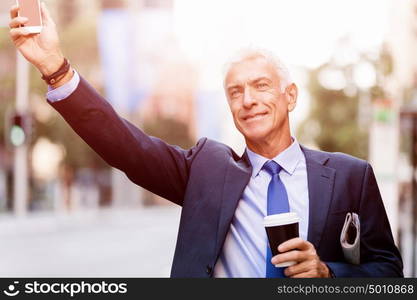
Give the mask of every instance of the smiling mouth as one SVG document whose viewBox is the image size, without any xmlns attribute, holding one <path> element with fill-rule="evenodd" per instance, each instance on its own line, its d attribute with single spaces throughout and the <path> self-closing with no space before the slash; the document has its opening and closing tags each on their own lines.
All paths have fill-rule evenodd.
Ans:
<svg viewBox="0 0 417 300">
<path fill-rule="evenodd" d="M 257 120 L 262 118 L 266 116 L 267 114 L 267 112 L 263 112 L 265 113 L 259 113 L 246 116 L 242 118 L 244 121 L 248 121 Z"/>
</svg>

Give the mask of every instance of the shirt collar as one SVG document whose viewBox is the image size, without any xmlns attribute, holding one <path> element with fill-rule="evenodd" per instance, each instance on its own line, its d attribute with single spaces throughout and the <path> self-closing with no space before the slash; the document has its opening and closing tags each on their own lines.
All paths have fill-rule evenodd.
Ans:
<svg viewBox="0 0 417 300">
<path fill-rule="evenodd" d="M 288 174 L 292 175 L 294 172 L 300 160 L 304 159 L 304 155 L 298 142 L 294 137 L 292 144 L 287 148 L 272 159 L 280 165 Z M 249 159 L 252 166 L 252 177 L 256 177 L 259 173 L 266 161 L 271 160 L 258 154 L 252 151 L 246 147 L 246 151 Z"/>
</svg>

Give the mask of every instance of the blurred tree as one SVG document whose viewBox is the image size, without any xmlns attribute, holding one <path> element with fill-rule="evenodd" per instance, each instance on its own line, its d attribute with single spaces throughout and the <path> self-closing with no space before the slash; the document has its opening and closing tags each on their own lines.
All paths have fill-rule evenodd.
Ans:
<svg viewBox="0 0 417 300">
<path fill-rule="evenodd" d="M 65 26 L 58 24 L 63 51 L 80 73 L 93 77 L 97 77 L 99 66 L 98 50 L 96 40 L 96 25 L 94 21 L 84 18 L 80 16 L 77 21 Z M 75 169 L 82 167 L 87 167 L 93 165 L 105 166 L 105 164 L 73 131 L 57 113 L 53 112 L 48 120 L 40 120 L 35 118 L 33 123 L 34 129 L 33 135 L 31 138 L 31 144 L 36 143 L 38 138 L 43 136 L 56 143 L 63 145 L 66 150 L 66 153 L 64 162 Z M 0 90 L 0 116 L 2 120 L 0 123 L 0 147 L 5 148 L 5 129 L 6 111 L 13 108 L 15 100 L 16 53 L 15 48 L 9 38 L 8 32 L 8 28 L 0 28 L 0 66 L 0 84 L 2 88 Z M 39 71 L 32 67 L 30 68 L 30 96 L 31 106 L 41 105 L 39 101 L 45 99 L 46 87 L 44 82 L 40 77 Z M 96 78 L 91 81 L 96 83 L 100 81 Z M 49 110 L 53 110 L 50 106 Z"/>
<path fill-rule="evenodd" d="M 63 26 L 60 33 L 62 48 L 65 54 L 70 60 L 76 70 L 81 74 L 88 76 L 97 77 L 99 66 L 96 32 L 96 25 L 94 21 L 84 19 L 81 17 L 67 26 Z M 64 163 L 75 169 L 94 166 L 107 167 L 100 157 L 76 134 L 55 111 L 45 123 L 37 119 L 35 135 L 33 138 L 34 142 L 41 136 L 47 137 L 53 142 L 63 145 L 66 151 L 65 154 Z M 34 70 L 31 74 L 31 90 L 40 95 L 44 98 L 45 90 L 45 83 L 40 79 L 38 71 Z M 96 83 L 100 81 L 96 78 L 91 81 Z"/>
<path fill-rule="evenodd" d="M 35 144 L 40 137 L 45 137 L 53 142 L 63 146 L 65 153 L 63 164 L 63 168 L 69 169 L 73 171 L 87 167 L 95 170 L 104 169 L 109 169 L 108 165 L 80 139 L 66 123 L 50 106 L 46 104 L 45 95 L 47 88 L 40 76 L 40 72 L 31 66 L 29 77 L 30 105 L 33 112 L 43 105 L 43 109 L 49 111 L 47 118 L 40 118 L 34 112 L 33 125 L 33 133 L 30 139 L 31 147 Z M 94 20 L 76 10 L 71 8 L 70 18 L 65 17 L 56 19 L 63 51 L 79 73 L 91 78 L 91 83 L 97 87 L 99 91 L 103 89 L 98 85 L 101 81 L 99 60 L 96 35 L 96 24 Z M 0 165 L 7 173 L 8 194 L 11 195 L 11 187 L 12 179 L 11 172 L 13 149 L 5 147 L 6 138 L 5 134 L 6 116 L 7 111 L 12 109 L 15 104 L 16 66 L 16 50 L 9 37 L 8 28 L 0 28 L 0 107 L 0 152 L 1 156 Z"/>
<path fill-rule="evenodd" d="M 308 144 L 314 144 L 324 151 L 335 152 L 344 152 L 364 159 L 368 159 L 368 129 L 372 121 L 373 105 L 374 101 L 387 98 L 384 86 L 386 79 L 393 72 L 393 64 L 391 54 L 384 45 L 377 56 L 361 53 L 356 53 L 356 60 L 352 60 L 344 64 L 337 63 L 337 59 L 334 58 L 329 62 L 309 72 L 308 87 L 311 97 L 311 109 L 308 117 L 299 127 L 297 132 L 300 142 Z M 354 70 L 361 64 L 367 64 L 371 72 L 365 80 L 375 78 L 370 86 L 364 87 L 358 86 L 358 81 L 355 76 L 363 77 L 366 70 L 361 69 L 356 75 Z"/>
<path fill-rule="evenodd" d="M 319 81 L 319 74 L 330 65 L 326 64 L 314 70 L 310 70 L 308 88 L 311 95 L 311 109 L 308 118 L 299 126 L 297 135 L 302 143 L 310 144 L 315 143 L 319 149 L 331 152 L 344 152 L 365 159 L 367 156 L 367 148 L 368 140 L 366 128 L 360 128 L 358 122 L 358 112 L 359 98 L 357 93 L 350 95 L 342 90 L 331 90 L 324 87 Z M 345 77 L 350 72 L 349 68 L 342 70 Z"/>
</svg>

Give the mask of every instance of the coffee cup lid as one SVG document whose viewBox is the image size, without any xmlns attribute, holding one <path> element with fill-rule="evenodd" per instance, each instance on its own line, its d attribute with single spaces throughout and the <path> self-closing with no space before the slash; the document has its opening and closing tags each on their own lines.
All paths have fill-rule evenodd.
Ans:
<svg viewBox="0 0 417 300">
<path fill-rule="evenodd" d="M 265 227 L 275 226 L 280 225 L 295 223 L 300 221 L 299 217 L 298 217 L 297 213 L 293 212 L 288 212 L 290 213 L 283 213 L 279 214 L 269 215 L 265 217 L 263 223 Z"/>
</svg>

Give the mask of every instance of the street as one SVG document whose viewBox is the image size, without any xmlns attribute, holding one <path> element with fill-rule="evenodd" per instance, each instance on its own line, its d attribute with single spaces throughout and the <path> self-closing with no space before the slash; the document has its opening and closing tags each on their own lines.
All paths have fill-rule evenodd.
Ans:
<svg viewBox="0 0 417 300">
<path fill-rule="evenodd" d="M 55 215 L 51 213 L 30 213 L 26 218 L 18 219 L 10 215 L 0 215 L 0 277 L 169 277 L 174 250 L 180 215 L 180 208 L 176 206 L 159 207 L 128 209 L 107 209 L 79 212 L 63 215 Z"/>
</svg>

